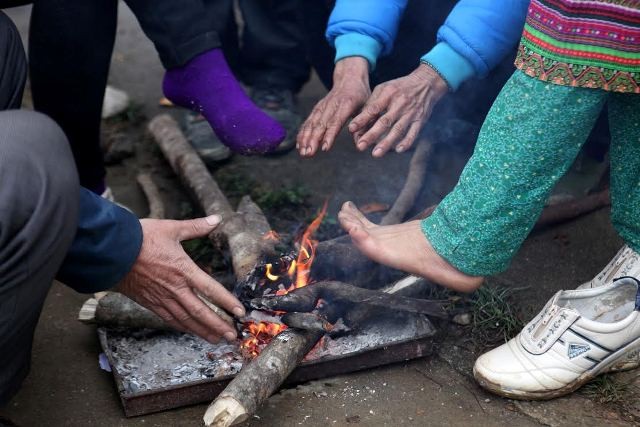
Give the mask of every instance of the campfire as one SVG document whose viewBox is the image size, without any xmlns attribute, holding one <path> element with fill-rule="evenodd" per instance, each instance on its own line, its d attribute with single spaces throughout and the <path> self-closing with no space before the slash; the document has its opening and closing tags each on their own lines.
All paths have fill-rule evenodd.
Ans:
<svg viewBox="0 0 640 427">
<path fill-rule="evenodd" d="M 296 257 L 292 254 L 281 256 L 277 261 L 258 266 L 252 275 L 255 279 L 257 285 L 252 288 L 252 296 L 280 296 L 313 283 L 310 277 L 310 272 L 315 256 L 315 252 L 318 241 L 312 238 L 320 226 L 326 214 L 327 206 L 326 201 L 320 212 L 303 233 L 298 242 L 298 252 Z M 262 350 L 276 335 L 285 330 L 287 326 L 281 323 L 268 321 L 257 321 L 249 320 L 244 322 L 242 332 L 243 339 L 240 345 L 243 356 L 248 359 L 255 358 Z M 264 239 L 279 240 L 279 235 L 274 231 L 270 231 L 264 235 Z M 248 295 L 240 289 L 246 299 Z M 275 312 L 276 316 L 283 313 Z"/>
</svg>

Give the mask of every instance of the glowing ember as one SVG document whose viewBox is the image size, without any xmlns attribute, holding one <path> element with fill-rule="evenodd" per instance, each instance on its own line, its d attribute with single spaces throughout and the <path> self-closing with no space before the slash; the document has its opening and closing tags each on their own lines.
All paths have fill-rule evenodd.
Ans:
<svg viewBox="0 0 640 427">
<path fill-rule="evenodd" d="M 286 270 L 287 275 L 291 283 L 288 288 L 283 288 L 276 290 L 275 295 L 284 295 L 298 288 L 306 286 L 310 283 L 310 271 L 315 255 L 315 251 L 318 241 L 312 238 L 324 219 L 327 208 L 326 201 L 319 214 L 304 232 L 299 243 L 300 248 L 296 260 L 292 260 Z M 269 322 L 246 322 L 244 326 L 244 333 L 247 337 L 242 342 L 240 347 L 243 354 L 246 358 L 255 358 L 260 352 L 271 340 L 276 335 L 286 329 L 286 325 Z M 270 263 L 265 265 L 265 277 L 273 282 L 279 281 L 280 276 L 273 273 L 274 265 Z M 262 238 L 278 240 L 279 236 L 274 231 L 270 231 Z M 284 273 L 284 269 L 277 268 L 277 272 Z"/>
<path fill-rule="evenodd" d="M 272 230 L 269 231 L 262 236 L 263 240 L 267 240 L 276 241 L 276 242 L 280 240 L 280 236 L 279 235 L 276 231 Z"/>
<path fill-rule="evenodd" d="M 287 325 L 268 322 L 261 322 L 257 323 L 253 322 L 247 322 L 244 326 L 247 332 L 250 336 L 241 343 L 240 348 L 245 358 L 255 358 L 260 352 L 271 340 L 275 336 L 287 328 Z"/>
</svg>

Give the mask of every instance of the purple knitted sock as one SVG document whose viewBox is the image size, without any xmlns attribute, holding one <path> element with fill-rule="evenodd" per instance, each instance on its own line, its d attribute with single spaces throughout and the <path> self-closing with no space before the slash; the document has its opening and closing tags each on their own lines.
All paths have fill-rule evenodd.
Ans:
<svg viewBox="0 0 640 427">
<path fill-rule="evenodd" d="M 284 138 L 286 133 L 282 126 L 263 112 L 251 102 L 229 68 L 220 49 L 213 49 L 197 56 L 181 67 L 169 70 L 165 74 L 163 88 L 165 96 L 175 104 L 201 113 L 206 118 L 221 141 L 233 151 L 245 154 L 264 153 L 275 149 Z"/>
</svg>

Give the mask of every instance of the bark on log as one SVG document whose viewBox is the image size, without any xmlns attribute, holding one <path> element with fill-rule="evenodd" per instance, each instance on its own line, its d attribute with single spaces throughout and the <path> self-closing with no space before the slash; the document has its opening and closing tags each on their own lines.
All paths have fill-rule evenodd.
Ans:
<svg viewBox="0 0 640 427">
<path fill-rule="evenodd" d="M 80 311 L 79 320 L 84 323 L 95 324 L 105 327 L 132 328 L 144 328 L 160 330 L 174 330 L 158 316 L 149 310 L 141 306 L 127 297 L 117 292 L 110 292 L 98 300 L 93 298 L 86 301 Z M 203 297 L 199 295 L 198 296 L 212 311 L 230 325 L 235 328 L 234 320 L 223 310 L 211 303 Z"/>
<path fill-rule="evenodd" d="M 426 173 L 426 167 L 433 145 L 431 140 L 427 138 L 423 138 L 419 140 L 410 163 L 409 169 L 405 183 L 393 206 L 380 222 L 380 225 L 393 225 L 401 222 L 413 206 L 423 186 Z"/>
<path fill-rule="evenodd" d="M 543 211 L 536 223 L 534 229 L 537 229 L 556 224 L 584 215 L 603 207 L 610 206 L 610 192 L 608 188 L 604 190 L 577 200 L 547 207 Z"/>
<path fill-rule="evenodd" d="M 325 333 L 319 332 L 288 329 L 279 334 L 264 348 L 259 356 L 247 365 L 243 369 L 216 399 L 207 410 L 204 416 L 205 426 L 226 427 L 243 422 L 251 415 L 257 412 L 260 406 L 283 382 Z"/>
<path fill-rule="evenodd" d="M 610 205 L 610 192 L 608 188 L 597 193 L 592 194 L 576 200 L 549 206 L 544 208 L 534 227 L 534 230 L 566 221 L 570 220 Z M 412 220 L 420 219 L 424 219 L 431 215 L 438 205 L 433 205 L 416 215 Z"/>
<path fill-rule="evenodd" d="M 275 252 L 273 241 L 263 239 L 263 235 L 252 229 L 248 224 L 243 212 L 234 212 L 230 204 L 202 161 L 183 135 L 176 121 L 170 116 L 165 113 L 154 118 L 149 125 L 149 130 L 168 161 L 185 186 L 194 196 L 207 215 L 216 214 L 223 216 L 223 222 L 211 236 L 217 242 L 221 234 L 226 238 L 231 255 L 235 276 L 239 279 L 246 277 L 264 254 L 271 254 Z"/>
<path fill-rule="evenodd" d="M 260 310 L 294 312 L 311 312 L 317 305 L 320 300 L 326 301 L 329 305 L 338 304 L 359 304 L 393 310 L 428 315 L 441 318 L 447 318 L 447 312 L 439 302 L 430 300 L 411 298 L 389 294 L 384 292 L 360 288 L 336 281 L 317 282 L 311 286 L 301 288 L 282 296 L 272 296 L 253 299 L 250 304 L 254 308 Z"/>
<path fill-rule="evenodd" d="M 137 181 L 143 191 L 148 202 L 149 210 L 148 218 L 158 219 L 162 219 L 166 218 L 166 213 L 164 204 L 158 188 L 149 173 L 142 173 L 137 175 Z"/>
<path fill-rule="evenodd" d="M 227 427 L 244 421 L 250 416 L 255 414 L 265 400 L 274 393 L 310 350 L 320 339 L 324 335 L 324 331 L 307 331 L 295 329 L 288 329 L 281 333 L 263 350 L 261 354 L 243 368 L 227 387 L 209 407 L 204 416 L 204 422 L 207 427 Z M 416 290 L 424 283 L 422 279 L 411 276 L 395 284 L 385 288 L 385 292 L 391 293 L 402 292 L 409 295 L 413 294 L 408 288 Z"/>
</svg>

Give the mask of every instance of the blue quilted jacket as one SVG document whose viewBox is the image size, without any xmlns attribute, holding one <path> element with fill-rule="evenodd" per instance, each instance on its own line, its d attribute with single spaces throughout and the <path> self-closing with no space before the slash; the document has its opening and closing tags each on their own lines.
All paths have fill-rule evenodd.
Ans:
<svg viewBox="0 0 640 427">
<path fill-rule="evenodd" d="M 437 43 L 433 49 L 425 54 L 420 60 L 432 66 L 443 76 L 453 91 L 465 81 L 473 77 L 483 77 L 503 59 L 517 43 L 522 32 L 530 0 L 460 0 L 456 5 L 438 32 Z M 368 60 L 373 70 L 378 57 L 386 55 L 392 51 L 400 20 L 409 0 L 337 0 L 330 18 L 326 34 L 328 40 L 336 49 L 336 61 L 349 56 L 362 56 Z"/>
</svg>

